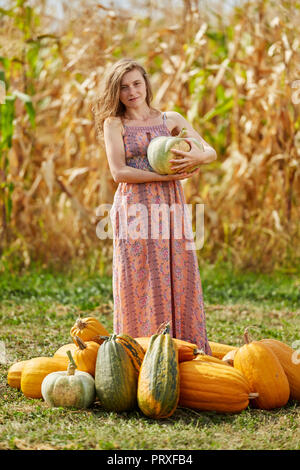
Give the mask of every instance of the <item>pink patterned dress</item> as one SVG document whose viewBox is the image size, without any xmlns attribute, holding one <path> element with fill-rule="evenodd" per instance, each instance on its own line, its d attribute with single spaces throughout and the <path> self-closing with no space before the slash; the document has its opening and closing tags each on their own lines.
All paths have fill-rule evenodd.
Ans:
<svg viewBox="0 0 300 470">
<path fill-rule="evenodd" d="M 178 218 L 174 221 L 174 216 L 164 213 L 156 226 L 156 236 L 152 236 L 151 223 L 154 219 L 151 210 L 158 207 L 170 207 L 175 203 L 180 209 L 186 203 L 181 181 L 171 181 L 140 183 L 119 183 L 110 214 L 113 232 L 113 287 L 114 309 L 114 330 L 116 334 L 125 333 L 135 337 L 152 336 L 163 322 L 170 322 L 172 337 L 192 342 L 211 356 L 211 350 L 207 339 L 205 315 L 201 282 L 195 249 L 186 249 L 186 242 L 194 244 L 191 223 L 189 218 L 190 227 L 187 234 L 183 229 L 181 238 L 174 234 Z M 124 125 L 125 133 L 123 137 L 125 149 L 126 165 L 143 170 L 154 171 L 147 160 L 147 150 L 150 140 L 158 136 L 167 136 L 171 135 L 166 125 L 164 112 L 161 125 L 136 127 Z M 132 204 L 135 209 L 142 206 L 142 210 L 131 215 L 129 208 Z M 126 234 L 126 228 L 132 223 L 137 230 Z M 163 216 L 169 230 L 169 233 L 163 232 Z M 137 217 L 141 223 L 136 227 Z M 186 216 L 182 210 L 183 215 L 180 224 Z M 139 236 L 133 235 L 137 232 Z"/>
</svg>

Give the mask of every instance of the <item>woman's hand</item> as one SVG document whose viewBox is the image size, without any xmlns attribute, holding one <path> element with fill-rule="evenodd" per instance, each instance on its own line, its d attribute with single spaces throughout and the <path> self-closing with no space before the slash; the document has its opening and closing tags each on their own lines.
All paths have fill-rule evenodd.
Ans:
<svg viewBox="0 0 300 470">
<path fill-rule="evenodd" d="M 167 181 L 180 180 L 188 178 L 199 172 L 200 168 L 196 168 L 194 171 L 188 172 L 182 172 L 174 174 L 166 175 L 161 175 L 162 179 L 162 181 Z"/>
<path fill-rule="evenodd" d="M 176 149 L 170 149 L 174 154 L 182 157 L 183 158 L 172 159 L 168 161 L 173 164 L 171 168 L 179 172 L 185 172 L 189 169 L 195 167 L 195 165 L 203 164 L 208 163 L 216 159 L 216 152 L 212 149 L 208 149 L 202 152 L 197 145 L 193 141 L 188 138 L 183 139 L 190 145 L 191 149 L 187 152 Z"/>
</svg>

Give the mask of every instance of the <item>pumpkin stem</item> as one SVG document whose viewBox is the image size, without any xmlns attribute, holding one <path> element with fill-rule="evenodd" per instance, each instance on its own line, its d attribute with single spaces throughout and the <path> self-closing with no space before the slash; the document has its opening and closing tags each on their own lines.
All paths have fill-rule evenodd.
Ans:
<svg viewBox="0 0 300 470">
<path fill-rule="evenodd" d="M 76 321 L 75 323 L 77 328 L 81 329 L 80 330 L 84 329 L 87 325 L 87 323 L 85 322 L 79 317 Z"/>
<path fill-rule="evenodd" d="M 82 350 L 86 349 L 87 345 L 77 336 L 75 336 L 76 344 L 77 342 L 78 347 Z"/>
<path fill-rule="evenodd" d="M 165 328 L 168 323 L 167 322 L 163 322 L 158 328 L 155 334 L 161 334 L 162 332 Z"/>
<path fill-rule="evenodd" d="M 250 399 L 254 399 L 258 397 L 259 395 L 259 393 L 254 392 L 250 392 L 252 393 L 249 393 L 248 398 Z"/>
<path fill-rule="evenodd" d="M 249 338 L 248 328 L 247 326 L 244 332 L 244 342 L 245 344 L 249 344 L 251 341 L 250 336 Z"/>
<path fill-rule="evenodd" d="M 199 349 L 195 348 L 193 349 L 193 353 L 195 356 L 200 355 L 205 355 L 205 351 L 203 349 Z"/>
<path fill-rule="evenodd" d="M 168 322 L 163 322 L 158 328 L 155 334 L 157 335 L 161 334 L 165 334 L 170 333 L 170 323 Z"/>
<path fill-rule="evenodd" d="M 69 361 L 67 372 L 68 375 L 73 375 L 75 374 L 75 370 L 77 367 L 76 363 L 75 363 L 70 350 L 69 349 L 66 353 L 68 356 L 70 363 Z"/>
<path fill-rule="evenodd" d="M 260 332 L 261 332 L 260 328 L 254 325 L 250 325 L 245 328 L 244 335 L 244 340 L 246 344 L 252 343 L 251 342 L 252 340 L 250 339 L 249 334 L 248 332 L 249 328 L 253 328 L 259 331 Z"/>
<path fill-rule="evenodd" d="M 245 344 L 249 344 L 252 340 L 250 339 L 248 331 L 250 327 L 251 328 L 256 329 L 260 331 L 261 330 L 257 327 L 253 325 L 246 327 L 244 331 L 244 340 Z"/>
<path fill-rule="evenodd" d="M 186 128 L 182 128 L 182 129 L 178 135 L 177 137 L 181 138 L 185 136 L 187 134 L 187 130 Z"/>
<path fill-rule="evenodd" d="M 104 341 L 109 339 L 109 336 L 97 335 L 95 336 L 90 340 L 93 341 L 101 345 L 103 342 Z"/>
</svg>

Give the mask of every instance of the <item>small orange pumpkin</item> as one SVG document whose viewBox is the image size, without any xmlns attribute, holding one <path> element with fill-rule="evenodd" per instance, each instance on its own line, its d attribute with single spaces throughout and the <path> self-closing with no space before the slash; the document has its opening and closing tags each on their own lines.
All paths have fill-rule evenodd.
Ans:
<svg viewBox="0 0 300 470">
<path fill-rule="evenodd" d="M 109 334 L 105 327 L 94 317 L 87 317 L 83 318 L 78 318 L 73 326 L 70 331 L 71 337 L 76 345 L 75 337 L 78 336 L 81 340 L 86 341 L 93 341 L 93 338 L 100 335 L 105 336 L 109 336 Z"/>
<path fill-rule="evenodd" d="M 95 374 L 95 369 L 97 357 L 98 350 L 100 346 L 99 344 L 93 341 L 88 341 L 84 342 L 77 336 L 75 336 L 75 340 L 77 344 L 77 346 L 73 353 L 74 360 L 77 366 L 77 369 L 81 371 L 90 373 L 94 378 Z"/>
</svg>

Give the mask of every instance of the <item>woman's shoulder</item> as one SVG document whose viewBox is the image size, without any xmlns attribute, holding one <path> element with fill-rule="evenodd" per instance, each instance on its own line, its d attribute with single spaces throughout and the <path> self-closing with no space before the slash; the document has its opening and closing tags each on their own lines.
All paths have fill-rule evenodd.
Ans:
<svg viewBox="0 0 300 470">
<path fill-rule="evenodd" d="M 179 134 L 182 128 L 186 126 L 186 123 L 184 117 L 179 113 L 175 111 L 165 111 L 166 119 L 168 123 L 168 127 L 172 135 L 174 135 L 174 136 Z"/>
<path fill-rule="evenodd" d="M 108 116 L 104 121 L 104 126 L 109 127 L 118 127 L 122 126 L 122 121 L 120 117 L 118 116 Z"/>
<path fill-rule="evenodd" d="M 120 117 L 118 116 L 108 116 L 104 121 L 103 125 L 104 129 L 117 132 L 120 131 L 123 136 L 124 130 L 124 128 L 123 123 Z"/>
<path fill-rule="evenodd" d="M 178 120 L 179 119 L 183 117 L 179 112 L 173 111 L 165 111 L 165 114 L 168 119 Z"/>
</svg>

